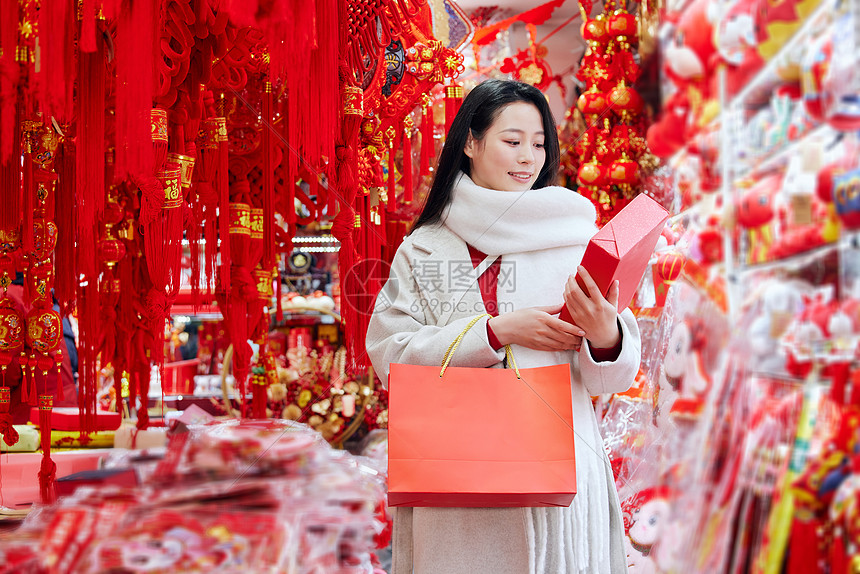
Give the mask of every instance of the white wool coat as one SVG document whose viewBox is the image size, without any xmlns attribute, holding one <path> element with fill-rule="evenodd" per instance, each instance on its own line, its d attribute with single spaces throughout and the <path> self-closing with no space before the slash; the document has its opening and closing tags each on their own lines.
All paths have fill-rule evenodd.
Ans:
<svg viewBox="0 0 860 574">
<path fill-rule="evenodd" d="M 497 296 L 501 313 L 525 307 L 562 304 L 564 283 L 581 260 L 587 240 L 596 232 L 594 208 L 588 200 L 565 188 L 547 188 L 525 192 L 498 192 L 478 187 L 464 174 L 455 188 L 454 200 L 443 215 L 443 223 L 421 227 L 404 240 L 393 259 L 390 278 L 381 292 L 367 331 L 366 347 L 379 378 L 387 386 L 390 363 L 440 365 L 449 345 L 474 317 L 485 312 L 477 280 L 480 270 L 473 269 L 466 242 L 487 254 L 502 256 Z M 579 352 L 543 352 L 512 345 L 514 356 L 521 368 L 561 364 L 570 364 L 577 471 L 577 494 L 570 508 L 394 508 L 394 574 L 619 574 L 627 571 L 620 506 L 590 396 L 627 390 L 634 380 L 640 361 L 639 331 L 633 314 L 627 309 L 618 316 L 623 341 L 620 355 L 612 362 L 594 362 L 586 340 Z M 470 329 L 454 354 L 451 366 L 501 368 L 505 350 L 496 351 L 488 342 L 485 317 Z"/>
</svg>

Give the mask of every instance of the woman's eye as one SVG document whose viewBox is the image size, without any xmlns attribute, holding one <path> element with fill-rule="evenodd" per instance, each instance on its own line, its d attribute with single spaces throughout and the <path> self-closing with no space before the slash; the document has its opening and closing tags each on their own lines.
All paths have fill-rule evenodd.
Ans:
<svg viewBox="0 0 860 574">
<path fill-rule="evenodd" d="M 540 149 L 542 149 L 544 148 L 544 144 L 542 143 L 535 144 L 535 146 Z"/>
<path fill-rule="evenodd" d="M 520 142 L 518 141 L 507 141 L 506 143 L 510 144 L 511 145 L 519 145 Z"/>
</svg>

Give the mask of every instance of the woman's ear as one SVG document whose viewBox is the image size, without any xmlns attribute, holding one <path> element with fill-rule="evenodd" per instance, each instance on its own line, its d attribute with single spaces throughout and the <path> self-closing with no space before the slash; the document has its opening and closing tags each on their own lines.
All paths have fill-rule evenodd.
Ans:
<svg viewBox="0 0 860 574">
<path fill-rule="evenodd" d="M 476 141 L 471 132 L 470 129 L 467 136 L 467 140 L 464 147 L 464 151 L 465 155 L 472 159 L 476 144 Z"/>
</svg>

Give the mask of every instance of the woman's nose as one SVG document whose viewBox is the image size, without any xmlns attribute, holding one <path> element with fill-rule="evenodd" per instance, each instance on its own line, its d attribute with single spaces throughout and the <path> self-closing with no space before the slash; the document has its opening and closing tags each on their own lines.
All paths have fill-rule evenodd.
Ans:
<svg viewBox="0 0 860 574">
<path fill-rule="evenodd" d="M 535 163 L 534 153 L 530 146 L 524 146 L 526 145 L 520 147 L 520 155 L 519 159 L 520 163 L 527 164 Z"/>
</svg>

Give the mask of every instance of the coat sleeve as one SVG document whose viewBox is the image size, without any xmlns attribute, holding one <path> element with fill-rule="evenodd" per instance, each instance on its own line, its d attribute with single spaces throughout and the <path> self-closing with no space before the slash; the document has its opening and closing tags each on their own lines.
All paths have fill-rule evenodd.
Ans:
<svg viewBox="0 0 860 574">
<path fill-rule="evenodd" d="M 441 365 L 447 349 L 476 315 L 458 318 L 443 326 L 437 326 L 428 310 L 432 308 L 438 308 L 438 302 L 429 301 L 421 292 L 412 274 L 412 266 L 408 255 L 409 247 L 405 242 L 398 250 L 394 258 L 389 278 L 377 298 L 366 336 L 366 348 L 374 368 L 383 385 L 387 388 L 390 363 L 425 365 Z M 484 317 L 472 326 L 461 341 L 449 365 L 454 366 L 488 367 L 499 363 L 504 357 L 504 349 L 497 351 L 488 342 L 486 323 L 490 317 Z"/>
<path fill-rule="evenodd" d="M 622 341 L 621 351 L 615 361 L 597 362 L 592 358 L 587 339 L 583 340 L 583 344 L 579 354 L 579 375 L 589 394 L 593 396 L 602 394 L 624 392 L 631 386 L 639 369 L 641 356 L 641 344 L 639 328 L 633 313 L 629 309 L 625 309 L 619 316 L 619 324 L 621 329 Z"/>
</svg>

